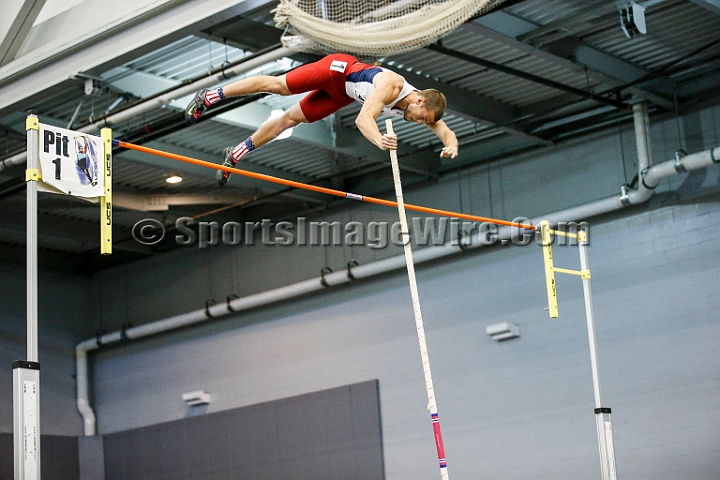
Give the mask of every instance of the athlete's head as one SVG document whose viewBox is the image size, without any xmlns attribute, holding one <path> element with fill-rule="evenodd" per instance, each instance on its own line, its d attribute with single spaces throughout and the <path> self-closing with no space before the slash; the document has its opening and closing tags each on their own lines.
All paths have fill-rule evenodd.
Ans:
<svg viewBox="0 0 720 480">
<path fill-rule="evenodd" d="M 434 121 L 440 120 L 444 114 L 446 106 L 446 98 L 442 93 L 434 89 L 427 89 L 419 92 L 418 95 L 425 99 L 424 105 L 427 110 L 434 112 Z"/>
<path fill-rule="evenodd" d="M 444 95 L 440 92 L 434 89 L 421 90 L 423 91 L 414 92 L 415 94 L 409 102 L 404 111 L 404 120 L 419 123 L 434 123 L 442 118 L 446 105 L 446 100 Z"/>
</svg>

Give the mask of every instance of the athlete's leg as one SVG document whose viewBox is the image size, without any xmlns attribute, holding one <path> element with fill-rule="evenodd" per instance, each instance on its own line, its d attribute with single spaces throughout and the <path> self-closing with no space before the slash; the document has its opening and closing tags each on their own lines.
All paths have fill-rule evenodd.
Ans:
<svg viewBox="0 0 720 480">
<path fill-rule="evenodd" d="M 263 92 L 277 94 L 285 96 L 319 90 L 326 91 L 333 99 L 342 100 L 348 98 L 345 93 L 345 75 L 349 68 L 357 63 L 357 58 L 344 54 L 331 54 L 318 61 L 301 66 L 283 75 L 277 77 L 269 76 L 259 76 L 249 77 L 217 89 L 198 91 L 193 99 L 185 110 L 186 121 L 191 124 L 195 124 L 202 113 L 210 106 L 226 98 Z"/>
<path fill-rule="evenodd" d="M 188 123 L 195 124 L 200 116 L 207 108 L 216 103 L 227 98 L 258 93 L 271 93 L 285 96 L 292 95 L 286 84 L 285 75 L 277 76 L 279 77 L 261 75 L 246 78 L 220 88 L 208 90 L 209 89 L 203 89 L 197 92 L 185 110 L 185 118 Z"/>
<path fill-rule="evenodd" d="M 226 96 L 243 95 L 260 91 L 270 91 L 277 94 L 286 95 L 310 92 L 302 100 L 279 117 L 262 124 L 254 134 L 243 142 L 234 147 L 228 147 L 223 153 L 223 165 L 232 167 L 244 156 L 273 140 L 284 131 L 303 123 L 311 123 L 326 117 L 352 102 L 351 98 L 344 93 L 344 70 L 350 63 L 344 60 L 355 60 L 354 57 L 333 55 L 317 62 L 300 67 L 275 80 L 267 80 L 275 77 L 252 77 L 228 86 L 229 90 L 221 92 Z M 229 173 L 221 170 L 217 172 L 218 183 L 222 186 L 228 182 Z M 342 66 L 335 62 L 342 62 Z"/>
<path fill-rule="evenodd" d="M 250 137 L 256 148 L 265 145 L 274 139 L 287 129 L 295 127 L 301 123 L 309 123 L 298 103 L 285 112 L 280 116 L 267 121 L 261 125 L 255 133 Z"/>
<path fill-rule="evenodd" d="M 223 87 L 222 86 L 223 93 L 225 98 L 258 93 L 271 93 L 285 96 L 292 95 L 286 84 L 285 75 L 277 76 L 266 76 L 254 76 L 243 79 Z"/>
<path fill-rule="evenodd" d="M 234 147 L 229 147 L 224 150 L 223 155 L 223 166 L 234 167 L 241 158 L 258 148 L 272 141 L 284 131 L 301 123 L 309 123 L 298 103 L 288 110 L 281 116 L 267 121 L 260 126 L 256 132 L 243 142 Z M 220 186 L 224 186 L 229 179 L 230 173 L 226 171 L 218 170 L 216 176 L 217 180 Z"/>
</svg>

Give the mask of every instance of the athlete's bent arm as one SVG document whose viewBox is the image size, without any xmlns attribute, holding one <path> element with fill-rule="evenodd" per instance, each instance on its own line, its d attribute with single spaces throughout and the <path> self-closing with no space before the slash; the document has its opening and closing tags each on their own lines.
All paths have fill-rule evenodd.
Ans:
<svg viewBox="0 0 720 480">
<path fill-rule="evenodd" d="M 444 147 L 440 153 L 440 157 L 446 157 L 455 158 L 458 156 L 459 150 L 458 142 L 455 133 L 441 120 L 426 124 L 443 143 Z"/>
<path fill-rule="evenodd" d="M 383 108 L 397 98 L 401 91 L 404 83 L 403 78 L 393 72 L 383 72 L 375 76 L 374 83 L 376 88 L 368 97 L 364 103 L 355 121 L 356 125 L 365 138 L 375 145 L 383 150 L 393 149 L 397 149 L 397 141 L 396 136 L 383 135 L 380 131 L 377 125 L 376 120 L 382 112 Z"/>
</svg>

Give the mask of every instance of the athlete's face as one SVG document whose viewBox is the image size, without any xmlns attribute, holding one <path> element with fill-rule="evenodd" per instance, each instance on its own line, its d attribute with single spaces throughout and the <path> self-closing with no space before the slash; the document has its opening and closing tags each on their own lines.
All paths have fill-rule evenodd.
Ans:
<svg viewBox="0 0 720 480">
<path fill-rule="evenodd" d="M 415 102 L 408 105 L 404 112 L 404 119 L 407 121 L 423 124 L 434 123 L 435 119 L 435 113 L 426 109 L 422 103 Z"/>
</svg>

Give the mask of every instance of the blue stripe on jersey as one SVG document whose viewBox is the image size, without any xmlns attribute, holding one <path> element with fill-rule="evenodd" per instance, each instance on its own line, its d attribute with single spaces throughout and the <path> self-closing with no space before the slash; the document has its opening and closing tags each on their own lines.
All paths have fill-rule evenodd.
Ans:
<svg viewBox="0 0 720 480">
<path fill-rule="evenodd" d="M 351 73 L 346 77 L 346 81 L 356 83 L 365 82 L 372 83 L 375 75 L 383 71 L 381 68 L 373 67 Z"/>
</svg>

